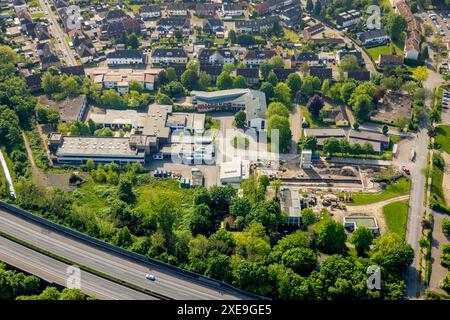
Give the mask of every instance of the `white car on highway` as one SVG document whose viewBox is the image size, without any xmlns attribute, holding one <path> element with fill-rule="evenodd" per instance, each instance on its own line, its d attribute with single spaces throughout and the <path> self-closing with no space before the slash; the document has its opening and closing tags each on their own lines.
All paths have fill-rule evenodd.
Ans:
<svg viewBox="0 0 450 320">
<path fill-rule="evenodd" d="M 147 274 L 145 275 L 146 279 L 147 279 L 151 281 L 155 281 L 156 279 L 156 277 L 152 274 Z"/>
</svg>

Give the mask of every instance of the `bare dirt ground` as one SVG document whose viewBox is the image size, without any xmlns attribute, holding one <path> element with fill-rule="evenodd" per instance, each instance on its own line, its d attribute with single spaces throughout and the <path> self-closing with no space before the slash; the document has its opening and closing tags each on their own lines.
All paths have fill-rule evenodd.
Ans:
<svg viewBox="0 0 450 320">
<path fill-rule="evenodd" d="M 391 203 L 408 199 L 410 195 L 405 195 L 368 205 L 356 206 L 347 206 L 346 211 L 340 210 L 335 210 L 331 211 L 335 220 L 341 223 L 343 222 L 344 217 L 348 216 L 357 215 L 361 215 L 374 216 L 376 219 L 380 229 L 380 233 L 383 234 L 387 232 L 387 228 L 384 217 L 383 212 L 383 207 Z"/>
<path fill-rule="evenodd" d="M 445 152 L 442 152 L 441 155 L 443 158 L 446 164 L 443 179 L 443 189 L 444 193 L 445 201 L 447 205 L 450 204 L 450 155 Z"/>
</svg>

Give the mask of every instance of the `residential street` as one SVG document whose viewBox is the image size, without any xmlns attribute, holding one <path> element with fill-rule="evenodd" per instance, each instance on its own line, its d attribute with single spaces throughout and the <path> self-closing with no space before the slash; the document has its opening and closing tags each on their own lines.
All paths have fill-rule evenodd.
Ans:
<svg viewBox="0 0 450 320">
<path fill-rule="evenodd" d="M 58 41 L 55 45 L 62 53 L 66 62 L 69 66 L 73 65 L 77 65 L 77 61 L 72 50 L 71 49 L 65 39 L 65 33 L 61 27 L 58 23 L 56 14 L 52 11 L 50 6 L 46 0 L 39 0 L 40 5 L 43 10 L 49 12 L 46 16 L 49 21 L 49 29 L 52 36 Z"/>
<path fill-rule="evenodd" d="M 424 207 L 425 189 L 425 178 L 421 169 L 426 166 L 428 146 L 429 140 L 427 132 L 427 126 L 423 126 L 419 133 L 417 134 L 415 143 L 416 153 L 416 160 L 411 170 L 412 186 L 411 191 L 409 215 L 408 216 L 406 240 L 413 248 L 416 254 L 413 264 L 409 269 L 406 277 L 407 285 L 406 293 L 408 298 L 415 298 L 418 292 L 423 290 L 417 280 L 418 257 L 419 247 L 418 241 L 420 240 L 421 232 L 421 221 L 423 212 L 427 209 Z M 428 65 L 430 73 L 423 85 L 427 93 L 426 105 L 429 109 L 431 102 L 431 92 L 438 84 L 442 82 L 442 77 L 431 69 L 431 65 Z"/>
</svg>

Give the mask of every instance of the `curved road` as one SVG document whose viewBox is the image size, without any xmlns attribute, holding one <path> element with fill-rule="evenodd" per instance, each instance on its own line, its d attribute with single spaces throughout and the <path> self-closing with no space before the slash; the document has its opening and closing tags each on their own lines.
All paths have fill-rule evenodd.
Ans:
<svg viewBox="0 0 450 320">
<path fill-rule="evenodd" d="M 47 251 L 76 263 L 140 287 L 157 293 L 172 299 L 203 300 L 248 299 L 253 298 L 227 289 L 220 289 L 207 283 L 201 283 L 181 274 L 177 274 L 160 266 L 155 266 L 150 269 L 148 265 L 109 252 L 90 245 L 83 241 L 64 235 L 49 228 L 19 217 L 3 209 L 0 209 L 0 231 Z M 145 277 L 145 273 L 152 273 L 157 277 L 155 282 L 148 281 Z"/>
<path fill-rule="evenodd" d="M 66 271 L 69 265 L 37 252 L 5 238 L 0 237 L 0 260 L 6 263 L 38 277 L 48 282 L 66 286 L 67 276 Z M 80 290 L 89 296 L 104 300 L 154 300 L 155 298 L 151 296 L 99 277 L 85 271 L 81 270 L 80 275 Z"/>
</svg>

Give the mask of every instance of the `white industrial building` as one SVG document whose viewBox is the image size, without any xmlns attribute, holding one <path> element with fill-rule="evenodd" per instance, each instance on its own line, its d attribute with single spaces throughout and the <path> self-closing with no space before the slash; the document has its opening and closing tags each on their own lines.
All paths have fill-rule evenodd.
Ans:
<svg viewBox="0 0 450 320">
<path fill-rule="evenodd" d="M 241 158 L 236 158 L 229 162 L 222 162 L 220 165 L 220 184 L 235 184 L 242 182 L 244 179 L 248 179 L 249 175 L 250 167 L 250 160 L 241 160 Z"/>
</svg>

